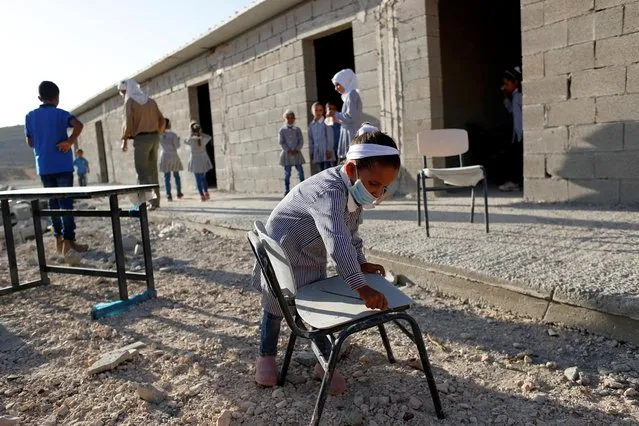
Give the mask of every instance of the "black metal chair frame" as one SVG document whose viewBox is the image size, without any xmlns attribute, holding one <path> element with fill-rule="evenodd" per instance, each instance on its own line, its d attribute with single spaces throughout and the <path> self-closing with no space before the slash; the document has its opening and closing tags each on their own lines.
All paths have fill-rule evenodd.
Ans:
<svg viewBox="0 0 639 426">
<path fill-rule="evenodd" d="M 471 204 L 470 223 L 474 223 L 475 201 L 475 189 L 479 184 L 483 182 L 483 191 L 485 211 L 484 217 L 486 233 L 489 233 L 488 193 L 487 180 L 486 172 L 484 167 L 480 166 L 483 172 L 484 178 L 474 186 L 455 186 L 433 187 L 427 187 L 426 182 L 427 177 L 425 173 L 424 169 L 428 168 L 426 155 L 423 158 L 424 168 L 418 172 L 416 181 L 417 185 L 417 212 L 418 226 L 421 226 L 421 198 L 423 198 L 424 213 L 426 232 L 427 237 L 430 237 L 427 197 L 427 192 L 444 191 L 457 191 L 467 189 L 471 189 Z M 459 156 L 460 167 L 463 167 L 462 155 Z"/>
<path fill-rule="evenodd" d="M 314 426 L 319 425 L 331 382 L 338 360 L 340 351 L 344 341 L 351 335 L 376 326 L 379 330 L 388 359 L 390 363 L 396 363 L 384 324 L 392 321 L 417 346 L 422 366 L 432 398 L 437 417 L 442 420 L 445 416 L 441 404 L 422 335 L 416 320 L 406 313 L 408 306 L 398 310 L 381 312 L 364 318 L 355 320 L 329 329 L 310 329 L 305 325 L 295 309 L 295 302 L 294 298 L 284 296 L 267 253 L 256 232 L 252 231 L 247 234 L 250 244 L 270 290 L 276 298 L 291 332 L 284 360 L 278 380 L 278 386 L 284 386 L 288 370 L 297 338 L 308 339 L 315 354 L 325 372 L 310 424 Z M 327 361 L 316 343 L 321 339 L 328 339 L 331 346 L 331 352 Z M 410 325 L 410 330 L 398 321 L 405 320 Z"/>
</svg>

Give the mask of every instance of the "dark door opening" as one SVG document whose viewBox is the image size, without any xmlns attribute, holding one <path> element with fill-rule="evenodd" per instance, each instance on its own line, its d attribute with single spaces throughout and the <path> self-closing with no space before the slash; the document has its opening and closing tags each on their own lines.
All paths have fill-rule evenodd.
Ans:
<svg viewBox="0 0 639 426">
<path fill-rule="evenodd" d="M 209 87 L 208 82 L 197 87 L 197 101 L 199 121 L 203 132 L 204 133 L 213 137 L 212 117 L 210 97 Z M 208 185 L 213 188 L 217 187 L 217 183 L 215 166 L 214 145 L 213 139 L 206 147 L 208 155 L 214 168 L 206 174 Z"/>
<path fill-rule="evenodd" d="M 108 183 L 109 180 L 108 175 L 108 167 L 105 148 L 105 144 L 103 130 L 102 121 L 97 121 L 95 124 L 96 135 L 98 154 L 100 173 L 100 183 Z"/>
<path fill-rule="evenodd" d="M 490 182 L 498 183 L 503 180 L 504 166 L 504 154 L 512 137 L 512 118 L 505 108 L 501 89 L 503 71 L 522 64 L 520 1 L 506 0 L 496 0 L 489 2 L 478 0 L 447 0 L 439 3 L 442 72 L 443 78 L 444 128 L 464 128 L 468 130 L 470 139 L 470 151 L 464 158 L 464 165 L 480 164 L 485 166 Z M 458 165 L 458 159 L 448 159 L 447 166 Z"/>
<path fill-rule="evenodd" d="M 351 28 L 320 38 L 313 41 L 314 46 L 316 74 L 317 100 L 324 105 L 328 102 L 335 103 L 340 111 L 343 103 L 340 95 L 335 90 L 332 80 L 333 76 L 342 69 L 349 68 L 356 72 L 355 67 L 353 40 L 353 30 Z"/>
</svg>

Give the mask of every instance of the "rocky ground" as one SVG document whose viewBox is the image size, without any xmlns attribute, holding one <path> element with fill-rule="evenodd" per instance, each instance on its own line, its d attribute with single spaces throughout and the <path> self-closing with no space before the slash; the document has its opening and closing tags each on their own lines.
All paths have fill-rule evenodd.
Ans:
<svg viewBox="0 0 639 426">
<path fill-rule="evenodd" d="M 188 424 L 305 425 L 309 421 L 320 384 L 311 377 L 312 363 L 301 344 L 285 387 L 266 390 L 255 385 L 253 379 L 260 316 L 259 297 L 248 289 L 253 257 L 245 240 L 219 237 L 203 229 L 195 229 L 156 218 L 152 222 L 155 275 L 159 297 L 118 316 L 92 322 L 88 312 L 94 303 L 117 299 L 117 286 L 113 280 L 52 275 L 52 285 L 1 298 L 0 309 L 0 425 L 171 425 Z M 346 396 L 329 398 L 322 422 L 327 425 L 425 425 L 494 424 L 567 425 L 639 424 L 639 353 L 635 346 L 558 326 L 553 328 L 486 306 L 479 306 L 433 294 L 411 283 L 403 289 L 416 301 L 412 310 L 424 332 L 447 419 L 437 421 L 422 372 L 413 368 L 417 350 L 396 329 L 388 327 L 398 364 L 386 363 L 379 335 L 372 331 L 353 338 L 349 350 L 339 366 L 349 382 Z M 85 264 L 94 267 L 112 267 L 113 260 L 108 223 L 90 226 L 87 220 L 79 221 L 80 237 L 95 249 L 86 256 Z M 109 371 L 91 375 L 87 369 L 107 353 L 137 341 L 145 345 L 129 352 L 124 363 Z M 18 247 L 22 279 L 35 278 L 37 272 L 33 242 Z M 143 268 L 132 239 L 128 244 L 127 263 L 134 271 Z M 124 235 L 139 237 L 138 221 L 124 220 Z M 3 252 L 0 260 L 1 286 L 7 285 L 7 263 Z M 140 284 L 129 284 L 130 295 L 144 290 Z M 284 332 L 281 340 L 283 348 L 288 332 Z"/>
</svg>

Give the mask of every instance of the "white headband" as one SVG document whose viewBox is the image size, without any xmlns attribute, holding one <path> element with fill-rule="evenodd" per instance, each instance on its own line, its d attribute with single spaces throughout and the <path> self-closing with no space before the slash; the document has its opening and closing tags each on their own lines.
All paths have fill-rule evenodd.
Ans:
<svg viewBox="0 0 639 426">
<path fill-rule="evenodd" d="M 357 160 L 366 158 L 380 156 L 399 155 L 399 151 L 394 148 L 382 145 L 369 143 L 367 144 L 359 144 L 351 145 L 348 151 L 346 156 L 347 160 Z"/>
<path fill-rule="evenodd" d="M 356 135 L 356 136 L 360 136 L 366 133 L 372 133 L 380 131 L 377 127 L 371 124 L 363 124 L 358 131 Z"/>
</svg>

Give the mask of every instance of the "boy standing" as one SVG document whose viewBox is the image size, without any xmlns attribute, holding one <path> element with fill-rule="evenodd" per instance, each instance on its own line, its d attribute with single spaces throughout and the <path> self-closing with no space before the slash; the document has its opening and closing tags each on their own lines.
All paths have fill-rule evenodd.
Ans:
<svg viewBox="0 0 639 426">
<path fill-rule="evenodd" d="M 73 163 L 76 169 L 78 177 L 79 185 L 82 186 L 87 186 L 87 180 L 86 176 L 90 171 L 89 166 L 89 162 L 83 156 L 83 150 L 79 148 L 76 152 L 76 158 Z"/>
<path fill-rule="evenodd" d="M 312 106 L 313 120 L 308 126 L 309 147 L 311 158 L 311 162 L 317 164 L 320 171 L 325 170 L 330 167 L 335 158 L 334 155 L 333 129 L 325 124 L 324 113 L 324 107 L 320 102 L 315 102 Z"/>
<path fill-rule="evenodd" d="M 326 110 L 331 116 L 327 117 L 325 120 L 326 125 L 332 128 L 333 132 L 334 146 L 333 151 L 334 149 L 335 160 L 332 165 L 337 165 L 337 153 L 340 136 L 341 128 L 341 123 L 333 115 L 338 112 L 337 106 L 332 102 L 328 102 L 326 105 Z"/>
<path fill-rule="evenodd" d="M 286 110 L 283 116 L 285 123 L 279 130 L 279 143 L 282 149 L 280 156 L 280 165 L 284 167 L 285 197 L 290 191 L 290 179 L 293 165 L 297 170 L 300 182 L 304 181 L 304 173 L 302 165 L 306 162 L 301 151 L 304 142 L 301 130 L 295 124 L 296 117 L 292 110 Z"/>
<path fill-rule="evenodd" d="M 74 170 L 72 148 L 83 128 L 83 124 L 67 111 L 57 108 L 59 101 L 59 88 L 54 82 L 44 81 L 39 86 L 39 98 L 42 103 L 40 107 L 26 114 L 25 130 L 26 142 L 34 150 L 37 172 L 40 177 L 44 187 L 72 187 Z M 65 216 L 62 218 L 52 217 L 57 252 L 63 254 L 65 262 L 71 265 L 76 265 L 80 263 L 81 257 L 78 253 L 87 251 L 88 246 L 75 243 L 75 222 L 73 216 Z M 69 210 L 73 209 L 73 199 L 50 199 L 49 204 L 49 209 L 62 209 Z M 67 128 L 74 128 L 70 137 L 67 133 Z"/>
</svg>

